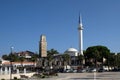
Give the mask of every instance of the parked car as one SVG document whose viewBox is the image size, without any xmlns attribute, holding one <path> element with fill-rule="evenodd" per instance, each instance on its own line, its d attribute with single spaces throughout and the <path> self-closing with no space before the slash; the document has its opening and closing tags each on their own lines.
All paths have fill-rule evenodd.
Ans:
<svg viewBox="0 0 120 80">
<path fill-rule="evenodd" d="M 70 73 L 74 71 L 71 69 L 66 69 L 65 71 L 66 73 Z"/>
<path fill-rule="evenodd" d="M 102 72 L 106 71 L 102 68 L 98 69 L 98 72 Z"/>
<path fill-rule="evenodd" d="M 88 71 L 86 70 L 88 69 L 81 69 L 77 71 L 83 73 Z"/>
<path fill-rule="evenodd" d="M 88 71 L 91 72 L 97 72 L 96 68 L 92 68 Z"/>
<path fill-rule="evenodd" d="M 76 73 L 77 71 L 77 69 L 74 69 L 73 72 Z"/>
<path fill-rule="evenodd" d="M 118 72 L 120 70 L 117 68 L 112 69 L 113 72 Z"/>
</svg>

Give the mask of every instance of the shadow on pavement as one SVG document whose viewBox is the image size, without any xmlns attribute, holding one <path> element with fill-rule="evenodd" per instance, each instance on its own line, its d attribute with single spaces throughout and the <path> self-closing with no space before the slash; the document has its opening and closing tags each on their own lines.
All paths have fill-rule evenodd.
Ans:
<svg viewBox="0 0 120 80">
<path fill-rule="evenodd" d="M 94 78 L 69 78 L 74 80 L 78 79 L 79 80 L 83 79 L 87 80 L 92 79 L 94 80 Z M 99 79 L 101 78 L 97 78 L 95 79 Z"/>
</svg>

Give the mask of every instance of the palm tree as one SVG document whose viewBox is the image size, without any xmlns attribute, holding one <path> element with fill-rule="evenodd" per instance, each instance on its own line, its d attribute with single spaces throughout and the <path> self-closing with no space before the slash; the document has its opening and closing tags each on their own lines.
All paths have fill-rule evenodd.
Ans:
<svg viewBox="0 0 120 80">
<path fill-rule="evenodd" d="M 68 67 L 67 66 L 70 62 L 70 55 L 68 54 L 63 54 L 62 57 L 63 57 L 64 65 L 64 66 Z"/>
<path fill-rule="evenodd" d="M 57 50 L 53 49 L 47 51 L 47 56 L 56 54 L 60 54 L 59 53 Z"/>
<path fill-rule="evenodd" d="M 21 67 L 23 68 L 23 63 L 25 59 L 24 57 L 20 57 L 19 59 L 21 63 Z"/>
<path fill-rule="evenodd" d="M 31 60 L 34 64 L 35 67 L 35 63 L 39 57 L 39 55 L 37 53 L 35 54 L 31 57 Z"/>
<path fill-rule="evenodd" d="M 54 59 L 54 54 L 59 54 L 59 52 L 57 50 L 53 49 L 47 51 L 47 55 L 48 65 L 51 66 L 52 66 L 52 63 Z"/>
<path fill-rule="evenodd" d="M 79 63 L 83 68 L 83 64 L 84 56 L 83 55 L 79 55 L 78 58 Z"/>
<path fill-rule="evenodd" d="M 52 66 L 53 55 L 52 57 L 52 55 L 48 55 L 47 58 L 48 62 L 48 66 Z"/>
</svg>

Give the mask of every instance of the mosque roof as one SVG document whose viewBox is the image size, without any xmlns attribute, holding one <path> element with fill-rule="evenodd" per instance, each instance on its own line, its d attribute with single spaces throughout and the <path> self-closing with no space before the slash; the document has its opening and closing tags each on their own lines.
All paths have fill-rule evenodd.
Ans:
<svg viewBox="0 0 120 80">
<path fill-rule="evenodd" d="M 64 52 L 78 52 L 78 50 L 74 48 L 69 48 Z"/>
</svg>

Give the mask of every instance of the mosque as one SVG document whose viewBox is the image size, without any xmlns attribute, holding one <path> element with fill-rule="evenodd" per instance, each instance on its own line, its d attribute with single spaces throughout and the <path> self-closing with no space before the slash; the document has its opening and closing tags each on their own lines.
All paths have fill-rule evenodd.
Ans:
<svg viewBox="0 0 120 80">
<path fill-rule="evenodd" d="M 65 51 L 65 53 L 69 54 L 70 56 L 74 56 L 83 55 L 83 29 L 82 18 L 80 14 L 79 19 L 78 31 L 79 33 L 79 41 L 78 39 L 79 43 L 79 52 L 78 50 L 74 48 L 70 48 Z M 41 38 L 39 44 L 39 52 L 41 57 L 47 57 L 47 45 L 46 36 L 45 35 L 41 35 Z"/>
<path fill-rule="evenodd" d="M 70 55 L 71 59 L 71 61 L 70 65 L 72 66 L 76 66 L 84 64 L 84 59 L 81 64 L 78 58 L 79 55 L 82 55 L 83 57 L 83 29 L 82 18 L 80 14 L 79 19 L 78 31 L 79 33 L 79 41 L 78 39 L 79 43 L 79 52 L 77 49 L 73 48 L 69 48 L 63 53 L 66 54 Z"/>
<path fill-rule="evenodd" d="M 59 67 L 63 67 L 61 66 L 65 65 L 65 61 L 63 60 L 62 55 L 67 54 L 70 56 L 70 61 L 66 64 L 72 66 L 76 66 L 81 65 L 80 60 L 79 62 L 78 56 L 81 55 L 83 56 L 83 31 L 82 18 L 83 17 L 79 16 L 79 23 L 78 28 L 79 36 L 79 41 L 78 39 L 79 43 L 78 47 L 79 45 L 79 50 L 76 49 L 72 47 L 67 49 L 63 54 L 56 54 L 54 55 L 54 59 L 51 65 L 48 65 L 49 61 L 47 61 L 46 57 L 47 59 L 47 45 L 46 36 L 45 35 L 41 35 L 40 41 L 39 44 L 39 54 L 41 57 L 39 61 L 38 60 L 39 64 L 38 65 L 42 67 L 45 66 L 43 67 L 47 66 L 51 66 L 54 67 L 52 66 Z"/>
<path fill-rule="evenodd" d="M 79 19 L 78 31 L 79 33 L 79 41 L 78 39 L 79 43 L 79 52 L 77 49 L 73 48 L 72 47 L 67 49 L 64 53 L 64 54 L 68 54 L 71 58 L 71 65 L 73 62 L 74 65 L 78 65 L 79 64 L 78 57 L 80 55 L 84 56 L 83 55 L 83 31 L 82 18 L 80 14 Z"/>
</svg>

